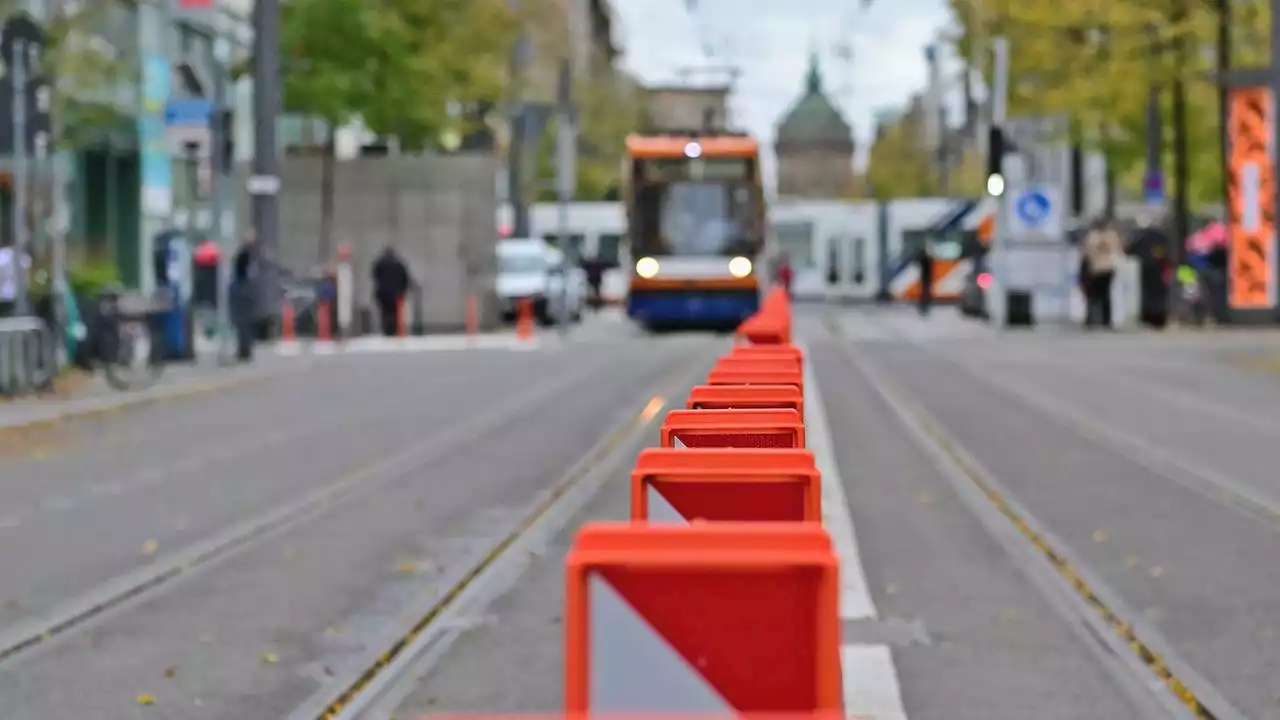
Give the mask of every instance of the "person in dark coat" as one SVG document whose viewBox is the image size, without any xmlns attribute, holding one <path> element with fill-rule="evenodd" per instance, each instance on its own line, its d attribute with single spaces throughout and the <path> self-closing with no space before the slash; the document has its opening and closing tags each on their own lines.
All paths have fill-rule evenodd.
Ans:
<svg viewBox="0 0 1280 720">
<path fill-rule="evenodd" d="M 257 286 L 260 264 L 256 243 L 256 233 L 251 227 L 242 238 L 242 242 L 233 259 L 230 292 L 230 301 L 231 320 L 235 329 L 237 352 L 237 359 L 243 362 L 252 360 L 255 332 Z"/>
<path fill-rule="evenodd" d="M 392 337 L 398 334 L 400 308 L 412 283 L 407 267 L 398 255 L 393 247 L 387 246 L 378 257 L 373 266 L 372 277 L 374 288 L 374 298 L 379 310 L 381 330 L 384 336 Z"/>
<path fill-rule="evenodd" d="M 923 316 L 927 316 L 930 312 L 933 296 L 933 262 L 927 244 L 922 244 L 917 255 L 917 262 L 919 266 L 919 273 L 920 291 L 918 301 L 918 311 Z"/>
<path fill-rule="evenodd" d="M 212 337 L 216 334 L 219 297 L 219 268 L 221 257 L 221 250 L 217 242 L 211 239 L 206 239 L 198 245 L 193 252 L 193 280 L 192 303 L 194 313 L 198 320 L 197 326 L 204 337 Z"/>
<path fill-rule="evenodd" d="M 594 309 L 599 309 L 603 303 L 601 292 L 602 283 L 605 270 L 607 266 L 605 262 L 599 259 L 591 259 L 583 263 L 588 286 L 590 292 L 589 299 L 589 305 Z"/>
</svg>

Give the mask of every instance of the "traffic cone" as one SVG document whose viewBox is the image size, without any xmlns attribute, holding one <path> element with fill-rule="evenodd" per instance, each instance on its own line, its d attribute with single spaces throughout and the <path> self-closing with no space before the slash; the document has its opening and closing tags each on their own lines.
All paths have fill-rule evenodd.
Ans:
<svg viewBox="0 0 1280 720">
<path fill-rule="evenodd" d="M 532 340 L 533 336 L 533 304 L 531 299 L 524 298 L 519 301 L 517 312 L 516 334 L 519 339 L 524 340 Z"/>
</svg>

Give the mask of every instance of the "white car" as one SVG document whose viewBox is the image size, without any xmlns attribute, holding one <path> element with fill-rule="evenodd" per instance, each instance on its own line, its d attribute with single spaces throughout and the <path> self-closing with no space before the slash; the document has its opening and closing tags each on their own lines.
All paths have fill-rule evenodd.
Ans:
<svg viewBox="0 0 1280 720">
<path fill-rule="evenodd" d="M 520 301 L 526 299 L 531 300 L 534 317 L 542 325 L 552 325 L 561 317 L 562 302 L 567 300 L 568 317 L 575 322 L 581 319 L 585 303 L 586 289 L 586 275 L 581 267 L 565 268 L 563 253 L 544 240 L 527 238 L 512 238 L 499 241 L 497 248 L 497 274 L 495 286 L 504 321 L 516 320 Z M 568 278 L 567 296 L 561 292 L 566 274 Z"/>
</svg>

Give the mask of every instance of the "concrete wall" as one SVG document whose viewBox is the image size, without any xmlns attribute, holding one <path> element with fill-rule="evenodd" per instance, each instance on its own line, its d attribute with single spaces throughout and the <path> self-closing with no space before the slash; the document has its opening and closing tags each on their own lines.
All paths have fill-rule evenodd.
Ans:
<svg viewBox="0 0 1280 720">
<path fill-rule="evenodd" d="M 496 322 L 496 304 L 493 297 L 496 241 L 495 159 L 488 155 L 363 158 L 335 163 L 335 183 L 332 246 L 346 243 L 352 247 L 356 284 L 356 307 L 372 307 L 371 264 L 385 246 L 393 245 L 409 266 L 413 277 L 423 286 L 422 321 L 428 331 L 455 331 L 465 326 L 466 298 L 472 293 L 480 300 L 484 324 Z M 326 263 L 320 252 L 321 184 L 321 159 L 312 157 L 285 158 L 282 165 L 280 263 L 302 273 Z M 246 194 L 237 214 L 245 224 L 251 216 Z"/>
<path fill-rule="evenodd" d="M 728 96 L 729 90 L 726 86 L 713 88 L 652 88 L 648 90 L 648 106 L 651 119 L 658 128 L 697 129 L 703 127 L 703 115 L 708 108 L 714 110 L 714 122 L 718 125 L 726 125 L 728 121 Z"/>
<path fill-rule="evenodd" d="M 839 148 L 818 146 L 811 149 L 779 149 L 777 162 L 778 192 L 780 196 L 809 199 L 839 199 L 847 197 L 855 188 L 852 147 Z"/>
</svg>

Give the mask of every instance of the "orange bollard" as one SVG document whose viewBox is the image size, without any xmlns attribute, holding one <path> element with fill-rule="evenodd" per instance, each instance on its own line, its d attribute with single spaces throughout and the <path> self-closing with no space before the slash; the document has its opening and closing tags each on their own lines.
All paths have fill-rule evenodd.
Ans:
<svg viewBox="0 0 1280 720">
<path fill-rule="evenodd" d="M 281 318 L 281 339 L 287 341 L 293 341 L 296 337 L 296 324 L 295 311 L 292 303 L 285 301 L 281 307 L 280 320 Z"/>
<path fill-rule="evenodd" d="M 473 295 L 468 295 L 466 302 L 466 331 L 467 335 L 473 337 L 477 335 L 479 331 L 479 306 L 477 298 Z"/>
<path fill-rule="evenodd" d="M 525 340 L 532 339 L 533 333 L 533 304 L 531 299 L 527 298 L 523 298 L 519 301 L 517 312 L 516 333 L 518 338 Z"/>
<path fill-rule="evenodd" d="M 317 339 L 327 341 L 331 339 L 331 323 L 330 304 L 326 301 L 319 301 L 316 306 L 316 335 Z"/>
</svg>

